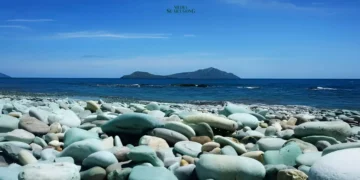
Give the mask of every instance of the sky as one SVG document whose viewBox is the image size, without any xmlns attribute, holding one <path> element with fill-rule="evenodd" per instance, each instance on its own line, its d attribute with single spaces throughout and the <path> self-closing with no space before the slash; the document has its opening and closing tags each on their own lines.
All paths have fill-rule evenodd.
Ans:
<svg viewBox="0 0 360 180">
<path fill-rule="evenodd" d="M 63 0 L 59 1 L 39 0 L 13 0 L 0 2 L 0 72 L 15 77 L 38 77 L 117 78 L 135 71 L 143 71 L 163 75 L 212 67 L 233 73 L 243 78 L 360 78 L 360 0 L 158 0 L 154 1 L 144 0 Z M 181 10 L 176 12 L 177 7 Z"/>
</svg>

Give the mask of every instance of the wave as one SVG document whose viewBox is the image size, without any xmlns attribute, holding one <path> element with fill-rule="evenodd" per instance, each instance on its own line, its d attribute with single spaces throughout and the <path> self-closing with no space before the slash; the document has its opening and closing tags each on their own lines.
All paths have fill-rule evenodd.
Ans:
<svg viewBox="0 0 360 180">
<path fill-rule="evenodd" d="M 323 87 L 317 86 L 319 87 L 311 88 L 309 89 L 311 90 L 338 90 L 336 88 L 324 87 Z"/>
<path fill-rule="evenodd" d="M 237 88 L 242 89 L 260 89 L 260 87 L 254 86 L 244 86 L 246 87 L 242 86 L 238 86 Z"/>
</svg>

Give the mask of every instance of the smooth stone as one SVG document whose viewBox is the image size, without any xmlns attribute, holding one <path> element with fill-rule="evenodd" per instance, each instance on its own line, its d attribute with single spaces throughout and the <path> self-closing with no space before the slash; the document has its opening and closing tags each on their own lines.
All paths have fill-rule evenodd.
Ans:
<svg viewBox="0 0 360 180">
<path fill-rule="evenodd" d="M 4 153 L 0 153 L 0 168 L 3 167 L 8 167 L 9 165 L 7 158 L 2 154 Z"/>
<path fill-rule="evenodd" d="M 198 136 L 207 136 L 211 138 L 212 140 L 214 136 L 214 134 L 212 128 L 208 125 L 210 124 L 204 123 L 199 123 L 197 124 L 189 124 L 189 125 L 195 132 L 197 137 Z"/>
<path fill-rule="evenodd" d="M 115 147 L 108 150 L 109 152 L 113 153 L 120 163 L 121 162 L 129 160 L 127 156 L 127 155 L 130 151 L 130 148 L 129 148 L 125 146 L 121 147 Z"/>
<path fill-rule="evenodd" d="M 4 147 L 2 146 L 7 145 L 9 144 L 20 148 L 26 149 L 29 149 L 30 151 L 31 147 L 29 144 L 23 142 L 15 141 L 6 141 L 4 142 L 0 142 L 0 147 Z"/>
<path fill-rule="evenodd" d="M 266 176 L 265 176 L 264 180 L 277 180 L 277 176 L 279 171 L 286 169 L 295 169 L 295 168 L 291 166 L 287 166 L 283 164 L 278 164 L 276 165 L 265 165 L 266 172 Z"/>
<path fill-rule="evenodd" d="M 174 173 L 174 174 L 177 178 L 179 180 L 188 180 L 192 179 L 192 178 L 194 175 L 196 166 L 193 164 L 189 164 L 189 165 L 178 167 L 180 168 L 175 169 L 173 173 Z"/>
<path fill-rule="evenodd" d="M 322 153 L 322 156 L 326 156 L 324 155 L 337 151 L 345 149 L 356 148 L 360 148 L 360 142 L 347 142 L 349 143 L 335 144 L 330 146 L 324 149 Z"/>
<path fill-rule="evenodd" d="M 31 109 L 30 107 L 29 114 L 30 116 L 35 118 L 47 124 L 49 124 L 48 119 L 48 118 L 51 113 L 49 112 L 38 108 L 32 107 Z"/>
<path fill-rule="evenodd" d="M 155 151 L 157 151 L 161 149 L 168 148 L 169 148 L 169 146 L 167 142 L 163 139 L 158 137 L 145 135 L 141 137 L 139 141 L 139 145 L 146 145 L 150 147 Z"/>
<path fill-rule="evenodd" d="M 262 138 L 256 143 L 261 151 L 265 152 L 269 150 L 277 150 L 281 149 L 283 145 L 284 145 L 286 141 L 282 139 L 278 138 Z"/>
<path fill-rule="evenodd" d="M 298 171 L 299 170 L 303 172 L 307 175 L 309 175 L 310 169 L 311 167 L 310 166 L 302 165 L 298 167 Z"/>
<path fill-rule="evenodd" d="M 196 134 L 194 130 L 189 126 L 181 122 L 172 121 L 170 122 L 165 123 L 164 128 L 169 129 L 175 131 L 184 135 L 189 139 L 194 136 L 196 136 Z"/>
<path fill-rule="evenodd" d="M 12 161 L 10 162 L 18 162 L 19 160 L 19 154 L 22 149 L 21 148 L 11 144 L 5 144 L 1 146 L 0 147 L 0 151 L 2 151 L 2 153 L 0 154 L 4 155 L 5 159 L 10 160 Z"/>
<path fill-rule="evenodd" d="M 239 124 L 242 124 L 243 126 L 247 126 L 251 128 L 252 129 L 256 129 L 258 127 L 259 123 L 258 119 L 254 116 L 250 114 L 246 113 L 235 113 L 230 115 L 229 114 L 228 118 L 235 121 Z"/>
<path fill-rule="evenodd" d="M 95 112 L 100 109 L 100 105 L 98 104 L 94 101 L 87 101 L 86 108 L 84 109 L 87 109 L 93 112 Z"/>
<path fill-rule="evenodd" d="M 78 128 L 86 130 L 89 130 L 95 127 L 96 127 L 98 126 L 94 124 L 88 123 L 84 123 L 86 124 L 81 124 L 81 125 L 76 128 Z M 92 122 L 94 123 L 96 121 Z M 105 122 L 107 122 L 106 120 Z"/>
<path fill-rule="evenodd" d="M 142 146 L 137 146 L 129 150 L 131 151 L 127 154 L 127 157 L 131 160 L 135 162 L 148 162 L 155 166 L 159 167 L 160 166 L 164 166 L 164 164 L 156 155 L 155 151 L 151 148 L 148 146 L 140 145 Z"/>
<path fill-rule="evenodd" d="M 295 142 L 302 150 L 303 153 L 312 152 L 318 152 L 318 149 L 312 144 L 301 140 L 299 139 L 293 138 L 291 139 L 290 139 L 287 141 L 286 142 L 284 145 L 284 146 L 289 143 L 291 142 Z"/>
<path fill-rule="evenodd" d="M 49 132 L 50 128 L 47 124 L 43 122 L 36 119 L 36 118 L 25 115 L 26 116 L 22 116 L 19 123 L 19 128 L 27 131 L 36 135 L 43 135 Z"/>
<path fill-rule="evenodd" d="M 287 140 L 291 138 L 292 138 L 292 137 L 294 134 L 294 130 L 290 129 L 286 129 L 286 130 L 281 131 L 277 133 L 277 137 Z"/>
<path fill-rule="evenodd" d="M 162 123 L 155 118 L 149 115 L 138 113 L 129 113 L 118 116 L 117 118 L 116 118 L 107 122 L 107 123 L 101 126 L 102 129 L 104 133 L 113 134 L 117 134 L 122 133 L 129 134 L 142 135 L 146 133 L 148 131 L 155 128 L 164 126 L 163 125 L 163 123 Z"/>
<path fill-rule="evenodd" d="M 326 148 L 332 145 L 327 141 L 317 141 L 316 146 L 319 151 L 322 151 Z"/>
<path fill-rule="evenodd" d="M 92 168 L 82 172 L 80 172 L 81 179 L 88 180 L 104 180 L 106 176 L 106 172 L 103 168 L 99 167 L 94 167 Z"/>
<path fill-rule="evenodd" d="M 39 137 L 35 137 L 34 139 L 34 143 L 38 144 L 39 145 L 43 148 L 47 146 L 47 144 L 44 139 L 43 139 Z"/>
<path fill-rule="evenodd" d="M 18 180 L 18 176 L 19 174 L 23 169 L 23 167 L 17 164 L 11 164 L 7 167 L 0 167 L 0 179 L 3 180 Z"/>
<path fill-rule="evenodd" d="M 186 161 L 190 164 L 194 164 L 195 158 L 194 158 L 190 156 L 185 155 L 181 157 L 183 158 L 182 159 Z"/>
<path fill-rule="evenodd" d="M 135 166 L 132 170 L 129 177 L 129 180 L 178 180 L 176 176 L 168 170 L 162 167 L 155 167 L 139 166 Z"/>
<path fill-rule="evenodd" d="M 213 141 L 207 136 L 193 136 L 195 137 L 191 137 L 190 141 L 196 142 L 201 144 L 205 144 L 205 143 Z"/>
<path fill-rule="evenodd" d="M 163 112 L 159 110 L 155 110 L 147 112 L 147 114 L 152 116 L 158 119 L 164 118 L 166 114 Z"/>
<path fill-rule="evenodd" d="M 156 102 L 151 102 L 145 106 L 146 109 L 151 111 L 154 110 L 160 110 L 160 107 L 158 103 Z"/>
<path fill-rule="evenodd" d="M 308 178 L 308 176 L 303 172 L 296 169 L 283 169 L 285 170 L 280 170 L 277 175 L 277 180 L 307 180 Z"/>
<path fill-rule="evenodd" d="M 19 180 L 50 180 L 48 179 L 55 180 L 80 180 L 80 175 L 79 170 L 80 170 L 76 165 L 69 163 L 38 163 L 34 164 L 29 164 L 25 166 L 24 167 L 23 171 L 19 173 Z"/>
<path fill-rule="evenodd" d="M 53 133 L 49 133 L 43 136 L 44 140 L 48 143 L 54 140 L 60 141 L 59 140 L 59 139 L 57 135 Z"/>
<path fill-rule="evenodd" d="M 321 158 L 322 154 L 322 152 L 307 152 L 309 153 L 305 153 L 300 155 L 296 158 L 296 164 L 300 166 L 302 165 L 311 166 L 318 160 Z"/>
<path fill-rule="evenodd" d="M 338 140 L 340 141 L 344 141 L 347 137 L 351 135 L 351 130 L 350 125 L 342 121 L 334 121 L 332 122 L 307 122 L 299 125 L 294 129 L 295 135 L 296 136 L 303 137 L 313 135 L 321 135 L 333 137 Z"/>
<path fill-rule="evenodd" d="M 102 139 L 103 145 L 105 149 L 109 149 L 114 147 L 114 138 L 112 137 L 108 137 L 104 139 Z"/>
<path fill-rule="evenodd" d="M 61 109 L 56 112 L 55 111 L 56 115 L 50 115 L 49 118 L 49 123 L 53 123 L 57 122 L 61 124 L 61 125 L 65 125 L 69 127 L 76 127 L 80 126 L 81 122 L 80 118 L 72 111 L 70 110 L 65 110 Z M 51 117 L 53 118 L 50 118 Z"/>
<path fill-rule="evenodd" d="M 18 129 L 19 119 L 13 117 L 8 115 L 4 115 L 0 114 L 0 133 L 6 133 L 12 131 L 16 129 Z"/>
<path fill-rule="evenodd" d="M 21 129 L 16 129 L 12 131 L 7 133 L 7 135 L 3 138 L 8 141 L 16 141 L 23 142 L 29 144 L 34 141 L 35 135 L 25 130 Z"/>
<path fill-rule="evenodd" d="M 120 107 L 115 107 L 115 113 L 122 114 L 130 113 L 134 113 L 134 111 L 128 108 Z"/>
<path fill-rule="evenodd" d="M 121 140 L 119 136 L 115 136 L 114 141 L 114 145 L 117 147 L 123 147 L 123 145 Z"/>
<path fill-rule="evenodd" d="M 186 166 L 190 164 L 186 161 L 186 160 L 182 159 L 180 162 L 180 166 Z"/>
<path fill-rule="evenodd" d="M 113 105 L 110 104 L 102 104 L 100 108 L 103 112 L 107 112 L 105 111 L 111 112 L 115 112 L 115 108 L 111 106 Z"/>
<path fill-rule="evenodd" d="M 117 158 L 111 152 L 105 151 L 100 151 L 93 153 L 88 156 L 88 157 L 83 160 L 82 165 L 86 167 L 91 168 L 97 166 L 104 168 L 106 168 L 110 165 L 118 162 Z"/>
<path fill-rule="evenodd" d="M 132 168 L 125 168 L 121 170 L 117 170 L 110 172 L 107 176 L 107 180 L 128 180 L 130 174 L 132 170 Z"/>
<path fill-rule="evenodd" d="M 302 152 L 300 148 L 296 143 L 292 142 L 283 147 L 279 150 L 271 150 L 265 151 L 264 156 L 264 164 L 284 164 L 289 166 L 293 166 L 296 165 L 296 159 L 300 154 L 301 156 Z"/>
<path fill-rule="evenodd" d="M 220 114 L 227 116 L 228 116 L 235 113 L 250 113 L 252 112 L 250 108 L 248 106 L 242 105 L 238 105 L 228 102 L 227 103 L 224 108 L 223 110 L 219 111 L 219 115 Z"/>
<path fill-rule="evenodd" d="M 193 157 L 197 157 L 200 152 L 201 154 L 201 151 L 202 145 L 199 143 L 191 141 L 178 141 L 174 146 L 174 150 L 179 153 L 183 155 L 187 155 Z"/>
<path fill-rule="evenodd" d="M 246 131 L 246 134 L 249 136 L 259 139 L 265 137 L 265 136 L 262 132 L 258 132 L 262 130 L 260 129 L 256 129 L 258 130 L 252 130 Z"/>
<path fill-rule="evenodd" d="M 200 160 L 196 162 L 196 172 L 198 176 L 199 180 L 215 179 L 218 180 L 241 179 L 248 180 L 262 180 L 265 176 L 265 169 L 263 165 L 259 162 L 253 159 L 245 157 L 237 156 L 218 155 L 208 154 L 204 154 L 200 156 Z"/>
<path fill-rule="evenodd" d="M 81 141 L 75 142 L 65 148 L 59 155 L 61 157 L 69 156 L 74 158 L 75 162 L 81 162 L 87 157 L 91 154 L 98 151 L 105 150 L 101 141 L 96 139 L 87 139 Z"/>
<path fill-rule="evenodd" d="M 177 163 L 177 164 L 181 163 L 182 158 L 180 157 L 176 157 L 172 158 L 166 158 L 164 161 L 164 165 L 167 169 L 168 168 L 174 164 Z"/>
<path fill-rule="evenodd" d="M 251 152 L 247 152 L 241 155 L 241 156 L 250 158 L 260 161 L 258 162 L 264 163 L 264 152 L 260 151 L 249 151 Z"/>
<path fill-rule="evenodd" d="M 171 158 L 175 158 L 175 156 L 173 152 L 173 148 L 170 148 L 166 149 L 162 149 L 158 151 L 156 151 L 157 157 L 158 157 L 163 161 L 165 162 L 165 160 Z"/>
<path fill-rule="evenodd" d="M 221 154 L 225 155 L 234 156 L 238 156 L 237 152 L 236 151 L 232 146 L 227 145 L 222 148 L 221 149 Z"/>
<path fill-rule="evenodd" d="M 99 137 L 97 133 L 92 132 L 77 128 L 72 128 L 65 132 L 64 137 L 64 146 L 65 148 L 72 144 L 72 143 L 80 141 L 87 139 L 99 139 Z"/>
<path fill-rule="evenodd" d="M 163 128 L 156 128 L 154 129 L 148 133 L 149 135 L 154 136 L 161 138 L 165 140 L 170 144 L 174 144 L 180 141 L 189 141 L 189 139 L 185 136 L 184 135 L 172 130 L 167 129 Z"/>
<path fill-rule="evenodd" d="M 109 173 L 116 170 L 121 170 L 122 168 L 122 164 L 124 163 L 116 163 L 109 165 L 106 169 L 106 173 Z"/>
<path fill-rule="evenodd" d="M 244 145 L 239 143 L 237 143 L 231 140 L 231 138 L 224 137 L 217 135 L 214 137 L 214 141 L 218 143 L 222 146 L 226 146 L 227 145 L 231 146 L 236 150 L 237 154 L 241 155 L 242 154 L 246 152 L 247 152 L 247 151 Z"/>
<path fill-rule="evenodd" d="M 215 142 L 208 142 L 204 144 L 203 143 L 201 150 L 202 151 L 208 152 L 211 151 L 216 148 L 220 148 L 220 144 Z"/>
<path fill-rule="evenodd" d="M 43 160 L 48 160 L 52 162 L 58 157 L 60 153 L 57 151 L 51 148 L 47 148 L 43 150 L 42 150 L 40 155 L 40 159 Z"/>
<path fill-rule="evenodd" d="M 235 122 L 226 118 L 207 113 L 197 113 L 199 114 L 190 115 L 185 117 L 184 120 L 187 123 L 200 123 L 204 122 L 208 124 L 212 127 L 225 130 L 232 131 L 236 131 L 238 127 L 238 124 Z"/>
<path fill-rule="evenodd" d="M 308 175 L 310 180 L 327 180 L 331 179 L 338 180 L 351 180 L 360 179 L 360 173 L 359 169 L 360 165 L 360 148 L 354 148 L 348 149 L 341 150 L 322 156 L 320 160 L 316 161 L 311 167 Z"/>
<path fill-rule="evenodd" d="M 57 157 L 57 159 L 56 157 L 54 161 L 59 163 L 64 162 L 70 163 L 74 164 L 75 162 L 73 158 L 71 157 Z"/>
<path fill-rule="evenodd" d="M 19 154 L 18 155 L 19 162 L 23 165 L 31 164 L 36 163 L 37 163 L 37 160 L 30 151 L 24 150 L 20 150 Z"/>
<path fill-rule="evenodd" d="M 314 145 L 317 145 L 315 144 L 319 141 L 326 141 L 333 145 L 334 144 L 340 144 L 340 142 L 335 139 L 335 138 L 327 136 L 321 136 L 315 135 L 317 136 L 309 136 L 301 138 L 301 140 L 306 141 L 304 142 L 308 142 Z"/>
</svg>

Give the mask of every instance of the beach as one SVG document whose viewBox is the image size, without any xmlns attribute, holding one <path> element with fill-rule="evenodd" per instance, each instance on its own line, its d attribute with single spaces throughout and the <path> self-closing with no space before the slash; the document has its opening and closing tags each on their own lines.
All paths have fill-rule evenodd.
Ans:
<svg viewBox="0 0 360 180">
<path fill-rule="evenodd" d="M 146 101 L 107 101 L 100 99 L 78 99 L 58 97 L 40 97 L 12 95 L 0 95 L 0 179 L 86 179 L 103 180 L 128 179 L 132 180 L 153 179 L 161 180 L 178 179 L 185 180 L 226 179 L 272 179 L 276 180 L 299 179 L 322 179 L 332 176 L 341 179 L 360 176 L 350 168 L 344 170 L 338 167 L 344 166 L 345 160 L 359 155 L 359 132 L 360 112 L 356 110 L 319 108 L 299 105 L 244 104 L 225 101 L 221 103 L 173 103 Z M 343 160 L 336 163 L 331 162 L 338 157 Z M 350 162 L 357 166 L 359 162 Z M 323 169 L 332 169 L 331 173 Z"/>
</svg>

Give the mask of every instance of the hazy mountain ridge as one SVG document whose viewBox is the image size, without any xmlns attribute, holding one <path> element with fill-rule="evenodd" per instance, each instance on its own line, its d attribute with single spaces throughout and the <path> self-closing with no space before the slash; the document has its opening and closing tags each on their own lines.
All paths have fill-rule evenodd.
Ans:
<svg viewBox="0 0 360 180">
<path fill-rule="evenodd" d="M 232 73 L 230 73 L 211 67 L 210 68 L 202 69 L 197 70 L 192 72 L 187 72 L 177 73 L 169 75 L 155 75 L 147 72 L 137 71 L 129 75 L 125 75 L 120 78 L 125 79 L 163 79 L 167 78 L 176 79 L 240 79 L 240 78 Z"/>
<path fill-rule="evenodd" d="M 5 74 L 1 73 L 0 74 L 0 78 L 11 78 L 11 77 Z"/>
</svg>

